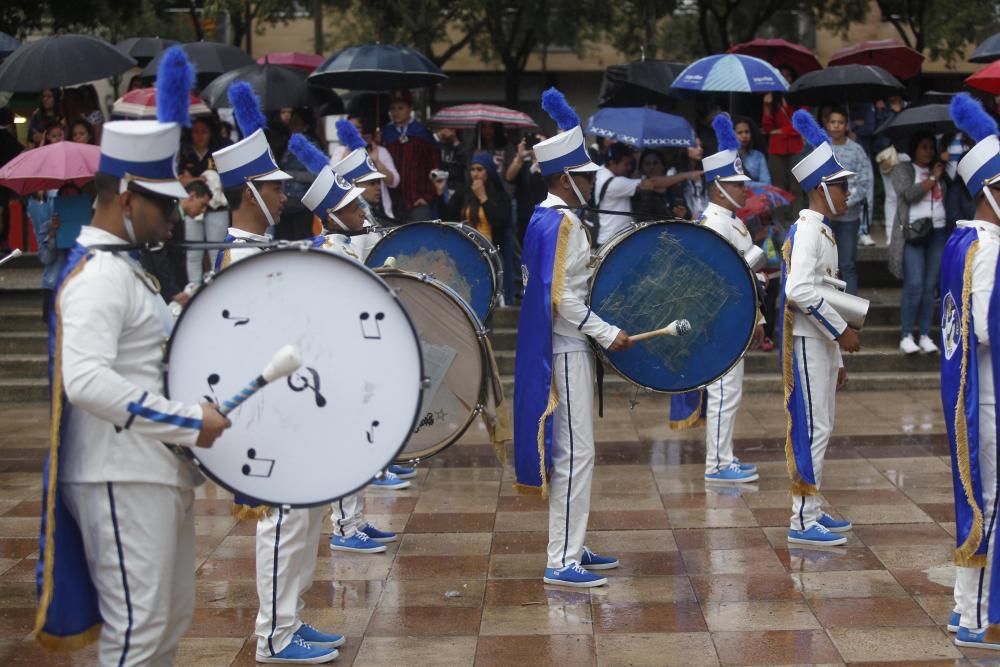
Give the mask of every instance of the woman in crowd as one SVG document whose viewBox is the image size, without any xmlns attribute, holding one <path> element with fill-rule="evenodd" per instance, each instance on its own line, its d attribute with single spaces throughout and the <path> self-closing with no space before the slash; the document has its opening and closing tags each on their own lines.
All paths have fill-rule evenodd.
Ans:
<svg viewBox="0 0 1000 667">
<path fill-rule="evenodd" d="M 70 138 L 72 142 L 94 145 L 97 143 L 94 128 L 89 121 L 83 118 L 78 118 L 70 124 Z"/>
<path fill-rule="evenodd" d="M 57 89 L 43 89 L 40 94 L 40 105 L 31 115 L 28 126 L 28 134 L 33 147 L 43 145 L 47 127 L 51 122 L 60 120 L 59 104 L 60 100 Z"/>
<path fill-rule="evenodd" d="M 668 192 L 658 192 L 654 190 L 637 189 L 632 199 L 632 211 L 637 214 L 653 216 L 663 219 L 671 216 Z M 641 154 L 639 160 L 639 170 L 641 178 L 653 178 L 667 175 L 667 165 L 662 153 L 657 149 L 647 148 Z"/>
<path fill-rule="evenodd" d="M 63 141 L 65 138 L 65 128 L 60 120 L 52 120 L 47 122 L 45 126 L 41 145 L 47 145 L 57 143 Z"/>
<path fill-rule="evenodd" d="M 212 193 L 209 209 L 201 219 L 185 220 L 185 240 L 190 241 L 205 241 L 220 242 L 224 240 L 229 226 L 229 210 L 222 191 L 212 153 L 225 145 L 218 135 L 214 117 L 203 116 L 192 119 L 191 127 L 182 138 L 177 167 L 180 182 L 186 186 L 190 181 L 197 179 L 206 181 Z M 191 249 L 188 253 L 187 263 L 188 281 L 200 284 L 205 269 L 204 251 Z M 213 266 L 218 250 L 209 251 L 209 266 Z"/>
<path fill-rule="evenodd" d="M 79 87 L 81 98 L 82 116 L 91 124 L 95 141 L 99 143 L 102 126 L 106 119 L 100 105 L 98 95 L 94 84 L 87 84 Z"/>
<path fill-rule="evenodd" d="M 454 197 L 455 201 L 460 201 L 460 208 L 455 218 L 476 229 L 496 245 L 502 245 L 505 233 L 511 218 L 511 201 L 504 188 L 491 153 L 484 151 L 474 153 L 469 166 L 469 186 L 462 197 Z"/>
<path fill-rule="evenodd" d="M 910 161 L 899 161 L 890 176 L 897 196 L 897 207 L 890 247 L 889 267 L 892 273 L 904 281 L 901 302 L 901 335 L 900 350 L 906 354 L 938 352 L 938 348 L 929 336 L 931 326 L 942 255 L 948 232 L 945 204 L 946 186 L 943 180 L 946 160 L 939 156 L 934 136 L 927 132 L 917 132 L 911 137 L 909 147 Z M 913 336 L 914 325 L 918 327 L 919 341 L 915 342 Z"/>
<path fill-rule="evenodd" d="M 847 293 L 857 294 L 858 286 L 858 275 L 856 267 L 857 246 L 863 222 L 870 214 L 874 199 L 874 183 L 870 159 L 864 149 L 857 143 L 848 137 L 848 114 L 843 108 L 834 108 L 829 113 L 825 124 L 826 130 L 830 137 L 833 150 L 839 162 L 847 169 L 855 173 L 850 180 L 850 190 L 846 204 L 847 210 L 834 217 L 831 221 L 837 245 L 840 278 L 847 283 Z"/>
<path fill-rule="evenodd" d="M 791 170 L 803 148 L 803 139 L 794 128 L 791 119 L 795 110 L 780 93 L 766 93 L 763 98 L 762 129 L 768 137 L 768 146 L 767 146 L 769 169 L 774 185 L 794 194 L 797 198 L 801 199 L 801 190 L 796 180 L 791 177 Z M 789 68 L 785 67 L 781 70 L 789 84 L 795 79 L 795 72 Z"/>
<path fill-rule="evenodd" d="M 749 178 L 753 181 L 770 185 L 772 182 L 766 156 L 758 148 L 762 143 L 758 129 L 751 119 L 742 116 L 738 116 L 733 119 L 734 128 L 740 143 L 739 153 L 744 171 Z"/>
<path fill-rule="evenodd" d="M 706 186 L 702 175 L 691 180 L 687 180 L 670 189 L 671 208 L 674 216 L 685 220 L 698 221 L 708 204 L 708 198 Z M 702 172 L 701 162 L 704 152 L 700 138 L 696 140 L 696 146 L 686 148 L 681 155 L 682 168 L 676 170 L 683 172 Z M 670 170 L 667 175 L 671 175 Z"/>
</svg>

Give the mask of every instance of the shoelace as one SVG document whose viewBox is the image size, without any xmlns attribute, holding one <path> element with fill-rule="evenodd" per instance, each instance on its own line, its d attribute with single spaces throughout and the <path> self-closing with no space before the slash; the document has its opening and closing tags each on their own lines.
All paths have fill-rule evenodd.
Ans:
<svg viewBox="0 0 1000 667">
<path fill-rule="evenodd" d="M 593 559 L 594 553 L 585 546 L 583 548 L 583 556 Z"/>
<path fill-rule="evenodd" d="M 359 541 L 364 542 L 368 541 L 370 539 L 368 535 L 363 532 L 359 531 L 355 533 L 355 535 Z"/>
<path fill-rule="evenodd" d="M 827 528 L 818 523 L 814 525 L 814 527 L 818 532 L 822 534 L 826 534 L 830 532 Z"/>
<path fill-rule="evenodd" d="M 586 574 L 587 572 L 579 563 L 574 563 L 570 566 L 568 566 L 572 571 L 578 574 Z"/>
<path fill-rule="evenodd" d="M 742 472 L 742 470 L 738 462 L 734 461 L 728 468 L 728 470 L 735 472 Z"/>
<path fill-rule="evenodd" d="M 306 649 L 312 649 L 312 645 L 304 640 L 298 636 L 293 636 L 292 643 Z"/>
<path fill-rule="evenodd" d="M 394 481 L 398 480 L 398 476 L 393 472 L 386 470 L 382 478 L 388 481 Z"/>
</svg>

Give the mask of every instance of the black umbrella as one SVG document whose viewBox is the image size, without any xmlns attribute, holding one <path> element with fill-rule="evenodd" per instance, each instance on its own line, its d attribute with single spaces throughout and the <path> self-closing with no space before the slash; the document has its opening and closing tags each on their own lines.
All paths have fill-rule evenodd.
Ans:
<svg viewBox="0 0 1000 667">
<path fill-rule="evenodd" d="M 931 90 L 929 91 L 925 91 L 918 99 L 917 106 L 923 106 L 933 104 L 950 104 L 951 100 L 957 93 L 953 92 L 935 91 Z"/>
<path fill-rule="evenodd" d="M 996 33 L 988 38 L 978 45 L 972 55 L 968 60 L 973 63 L 991 63 L 1000 59 L 1000 33 Z"/>
<path fill-rule="evenodd" d="M 118 50 L 136 60 L 140 67 L 144 67 L 154 58 L 160 53 L 172 46 L 179 43 L 175 40 L 146 37 L 135 37 L 121 41 L 115 45 Z"/>
<path fill-rule="evenodd" d="M 654 104 L 669 103 L 678 98 L 677 93 L 670 86 L 674 79 L 686 66 L 685 64 L 661 60 L 641 60 L 622 64 L 609 66 L 604 74 L 598 99 L 598 107 L 633 107 Z"/>
<path fill-rule="evenodd" d="M 317 85 L 350 90 L 385 91 L 428 87 L 442 82 L 448 78 L 437 66 L 419 52 L 406 47 L 382 44 L 368 44 L 345 48 L 333 55 L 309 76 L 310 82 Z"/>
<path fill-rule="evenodd" d="M 905 92 L 905 86 L 881 67 L 868 65 L 843 65 L 830 67 L 805 74 L 793 82 L 786 95 L 789 102 L 793 104 L 820 106 L 826 104 L 841 105 L 875 101 Z"/>
<path fill-rule="evenodd" d="M 18 48 L 20 46 L 20 42 L 12 36 L 4 32 L 0 32 L 0 59 L 5 58 Z"/>
<path fill-rule="evenodd" d="M 199 87 L 203 87 L 221 74 L 256 63 L 251 57 L 239 48 L 226 44 L 214 42 L 194 42 L 185 44 L 181 47 L 196 70 Z M 140 76 L 145 80 L 155 79 L 162 55 L 162 51 L 148 63 Z"/>
<path fill-rule="evenodd" d="M 260 100 L 262 110 L 266 112 L 277 111 L 283 108 L 312 107 L 333 102 L 337 99 L 336 94 L 331 91 L 310 86 L 307 81 L 307 74 L 302 71 L 278 65 L 262 64 L 253 64 L 220 75 L 201 91 L 200 97 L 213 109 L 226 108 L 231 106 L 227 93 L 230 83 L 239 80 L 249 83 Z"/>
<path fill-rule="evenodd" d="M 134 59 L 123 54 L 106 41 L 88 35 L 68 34 L 47 37 L 22 45 L 0 65 L 0 90 L 15 92 L 36 92 L 45 88 L 56 88 L 84 83 L 118 75 L 137 65 Z"/>
<path fill-rule="evenodd" d="M 955 132 L 957 128 L 951 118 L 949 104 L 927 104 L 929 105 L 910 107 L 903 110 L 877 128 L 875 134 L 884 133 L 891 137 L 896 138 L 907 135 L 915 131 L 926 131 L 935 134 L 947 134 Z"/>
</svg>

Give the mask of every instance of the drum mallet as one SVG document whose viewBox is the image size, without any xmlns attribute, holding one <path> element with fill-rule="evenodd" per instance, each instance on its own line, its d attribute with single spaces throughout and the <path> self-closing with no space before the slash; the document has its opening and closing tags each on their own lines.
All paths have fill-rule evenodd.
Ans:
<svg viewBox="0 0 1000 667">
<path fill-rule="evenodd" d="M 691 331 L 691 326 L 689 321 L 685 319 L 679 319 L 672 322 L 665 327 L 656 330 L 629 336 L 630 340 L 638 342 L 660 336 L 683 336 L 687 334 Z"/>
<path fill-rule="evenodd" d="M 14 259 L 22 254 L 22 251 L 19 249 L 13 249 L 7 256 L 0 260 L 0 266 Z"/>
<path fill-rule="evenodd" d="M 301 367 L 302 363 L 298 348 L 293 345 L 286 345 L 278 350 L 272 357 L 270 361 L 258 377 L 245 386 L 242 390 L 230 399 L 222 402 L 217 410 L 224 416 L 229 414 L 252 396 L 263 387 L 269 383 L 279 378 L 288 376 Z"/>
</svg>

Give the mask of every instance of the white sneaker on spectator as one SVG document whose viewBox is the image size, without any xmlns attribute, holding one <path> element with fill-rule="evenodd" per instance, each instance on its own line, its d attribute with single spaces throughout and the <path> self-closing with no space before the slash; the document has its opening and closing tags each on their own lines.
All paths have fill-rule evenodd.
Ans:
<svg viewBox="0 0 1000 667">
<path fill-rule="evenodd" d="M 869 234 L 861 234 L 859 237 L 859 245 L 864 246 L 875 246 L 876 243 Z"/>
<path fill-rule="evenodd" d="M 908 355 L 920 352 L 921 348 L 914 341 L 912 335 L 906 335 L 901 340 L 899 347 L 902 352 Z"/>
<path fill-rule="evenodd" d="M 919 347 L 920 351 L 927 354 L 938 353 L 939 349 L 930 337 L 926 335 L 921 335 L 919 342 Z"/>
</svg>

